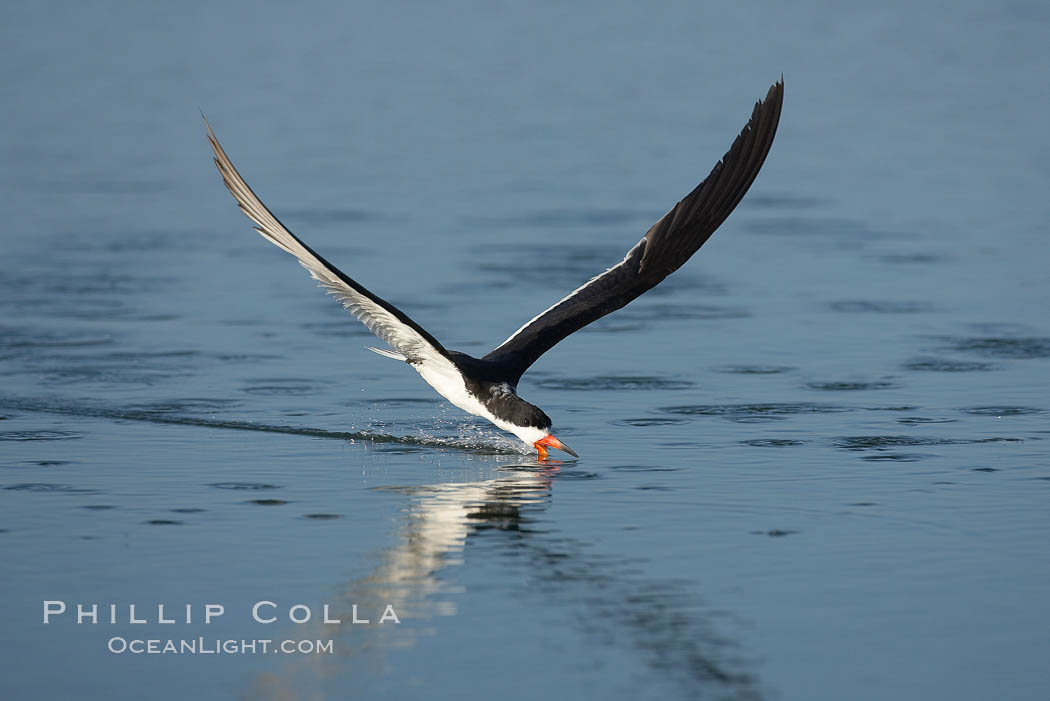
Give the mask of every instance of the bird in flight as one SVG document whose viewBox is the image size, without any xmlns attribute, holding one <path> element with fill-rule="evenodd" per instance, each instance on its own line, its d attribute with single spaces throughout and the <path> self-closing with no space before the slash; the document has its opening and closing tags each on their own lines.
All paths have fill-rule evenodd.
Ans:
<svg viewBox="0 0 1050 701">
<path fill-rule="evenodd" d="M 522 326 L 495 349 L 479 359 L 447 348 L 399 309 L 359 284 L 308 246 L 277 219 L 244 181 L 205 120 L 208 138 L 225 185 L 263 238 L 295 257 L 319 284 L 390 348 L 368 347 L 375 353 L 410 364 L 429 385 L 458 408 L 484 418 L 536 448 L 539 460 L 546 460 L 551 448 L 579 456 L 551 434 L 552 421 L 545 412 L 517 395 L 517 386 L 522 375 L 539 357 L 572 333 L 631 302 L 679 268 L 703 245 L 742 199 L 762 166 L 773 141 L 781 112 L 784 85 L 782 77 L 755 106 L 749 121 L 707 177 L 648 230 L 619 263 L 597 275 Z"/>
</svg>

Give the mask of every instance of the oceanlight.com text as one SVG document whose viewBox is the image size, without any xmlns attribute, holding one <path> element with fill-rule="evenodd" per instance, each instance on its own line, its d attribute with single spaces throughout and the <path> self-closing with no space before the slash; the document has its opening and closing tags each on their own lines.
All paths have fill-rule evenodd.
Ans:
<svg viewBox="0 0 1050 701">
<path fill-rule="evenodd" d="M 211 639 L 202 637 L 182 639 L 128 639 L 118 636 L 109 639 L 107 646 L 109 652 L 115 654 L 293 654 L 333 654 L 333 640 L 284 640 L 276 641 L 269 639 Z"/>
</svg>

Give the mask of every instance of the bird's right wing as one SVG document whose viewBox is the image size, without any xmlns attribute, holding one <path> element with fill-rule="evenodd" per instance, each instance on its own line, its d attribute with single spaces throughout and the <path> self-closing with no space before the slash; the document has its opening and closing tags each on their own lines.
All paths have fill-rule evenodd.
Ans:
<svg viewBox="0 0 1050 701">
<path fill-rule="evenodd" d="M 702 246 L 733 210 L 747 191 L 765 160 L 776 132 L 783 99 L 783 79 L 771 87 L 765 99 L 755 104 L 752 116 L 729 150 L 714 167 L 706 179 L 662 217 L 626 255 L 623 261 L 595 277 L 528 322 L 484 358 L 514 371 L 517 378 L 544 353 L 572 333 L 592 322 L 624 306 L 657 284 L 681 266 Z"/>
<path fill-rule="evenodd" d="M 440 367 L 447 371 L 455 369 L 447 350 L 430 334 L 393 305 L 378 297 L 343 273 L 315 252 L 287 229 L 268 209 L 245 182 L 230 160 L 205 119 L 209 139 L 217 165 L 226 186 L 234 196 L 240 208 L 256 225 L 255 229 L 270 242 L 295 257 L 320 284 L 371 331 L 392 347 L 394 351 L 375 349 L 382 354 L 404 360 L 413 364 L 424 364 Z"/>
</svg>

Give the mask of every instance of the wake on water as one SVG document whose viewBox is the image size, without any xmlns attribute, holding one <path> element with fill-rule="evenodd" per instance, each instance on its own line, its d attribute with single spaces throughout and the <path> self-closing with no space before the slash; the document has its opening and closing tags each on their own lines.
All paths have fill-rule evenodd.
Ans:
<svg viewBox="0 0 1050 701">
<path fill-rule="evenodd" d="M 395 435 L 373 430 L 335 431 L 310 427 L 290 426 L 177 414 L 158 408 L 117 408 L 85 403 L 73 404 L 65 401 L 10 397 L 0 397 L 0 407 L 19 411 L 166 424 L 287 434 L 365 443 L 380 446 L 405 446 L 447 448 L 491 455 L 522 455 L 532 453 L 524 444 L 477 425 L 449 419 L 439 419 L 428 427 L 417 427 L 416 435 Z M 442 428 L 447 426 L 453 435 L 446 435 Z"/>
</svg>

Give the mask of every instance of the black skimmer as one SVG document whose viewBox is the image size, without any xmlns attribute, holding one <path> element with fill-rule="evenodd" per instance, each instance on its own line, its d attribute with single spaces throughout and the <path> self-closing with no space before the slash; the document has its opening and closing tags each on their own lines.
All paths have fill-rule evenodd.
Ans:
<svg viewBox="0 0 1050 701">
<path fill-rule="evenodd" d="M 524 372 L 545 352 L 579 329 L 631 302 L 679 268 L 702 246 L 739 203 L 762 166 L 773 141 L 781 112 L 784 85 L 782 77 L 755 106 L 751 118 L 730 148 L 702 182 L 649 229 L 620 262 L 596 276 L 529 321 L 481 359 L 446 348 L 406 314 L 350 278 L 295 236 L 275 217 L 244 181 L 204 120 L 217 167 L 242 211 L 256 224 L 255 229 L 270 242 L 295 257 L 317 282 L 391 348 L 367 348 L 381 355 L 408 363 L 440 394 L 462 410 L 484 418 L 536 448 L 539 460 L 547 459 L 550 447 L 579 456 L 550 433 L 552 422 L 546 413 L 517 396 L 517 385 Z"/>
</svg>

